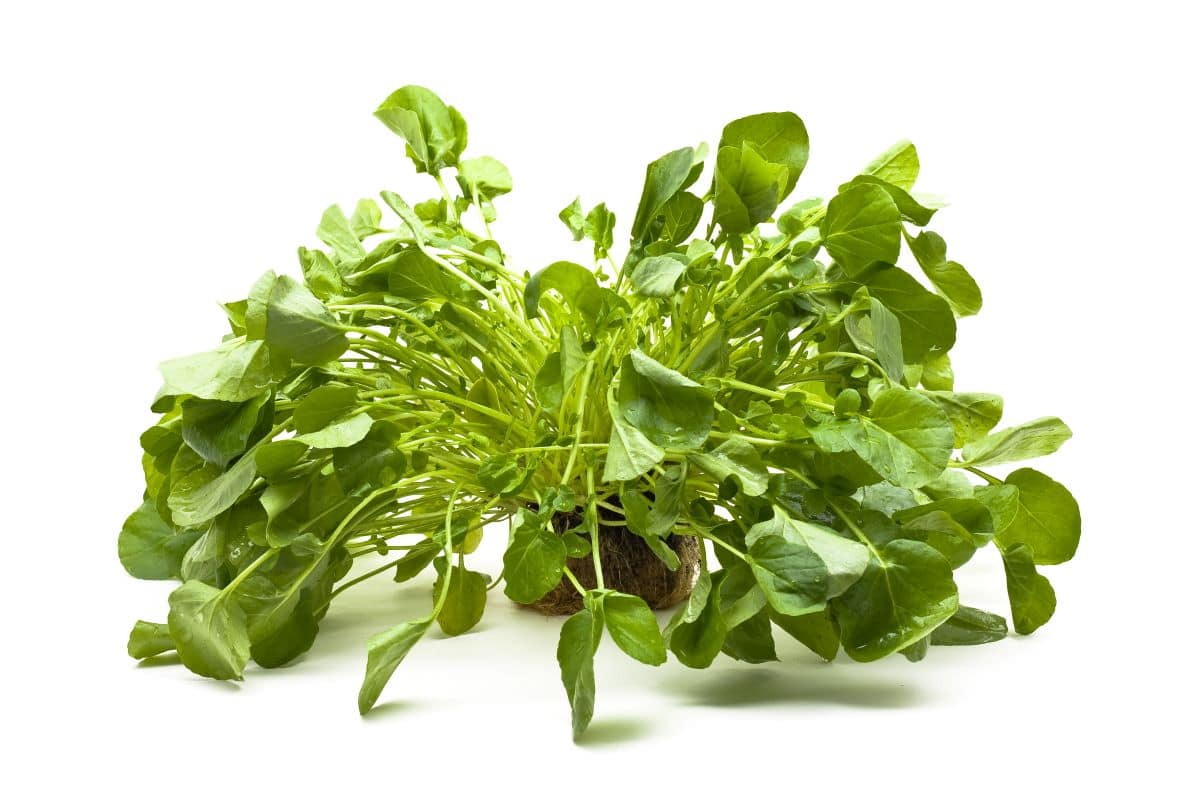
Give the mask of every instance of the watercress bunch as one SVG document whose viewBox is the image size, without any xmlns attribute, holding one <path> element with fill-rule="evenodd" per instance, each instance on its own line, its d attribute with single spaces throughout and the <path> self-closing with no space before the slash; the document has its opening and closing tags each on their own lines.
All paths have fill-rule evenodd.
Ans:
<svg viewBox="0 0 1200 800">
<path fill-rule="evenodd" d="M 684 146 L 649 163 L 623 255 L 614 252 L 615 216 L 606 204 L 570 203 L 559 216 L 575 240 L 589 239 L 594 264 L 559 261 L 528 273 L 512 263 L 491 232 L 497 200 L 513 188 L 508 169 L 490 156 L 466 157 L 467 127 L 460 113 L 426 89 L 409 85 L 388 96 L 375 115 L 404 140 L 408 158 L 437 185 L 435 196 L 412 204 L 389 190 L 346 213 L 336 205 L 326 210 L 315 233 L 324 246 L 298 249 L 301 279 L 267 272 L 242 300 L 223 305 L 230 332 L 214 350 L 168 361 L 152 409 L 161 416 L 141 436 L 146 493 L 118 536 L 120 561 L 138 579 L 179 579 L 164 623 L 136 622 L 127 649 L 137 659 L 175 650 L 188 670 L 217 679 L 241 679 L 248 661 L 275 668 L 307 652 L 335 598 L 368 578 L 415 580 L 433 566 L 430 612 L 417 620 L 386 620 L 369 643 L 358 708 L 367 713 L 404 657 L 433 625 L 454 636 L 476 626 L 496 585 L 517 603 L 534 603 L 565 580 L 583 595 L 583 607 L 564 623 L 557 653 L 577 735 L 587 727 L 594 705 L 593 654 L 605 633 L 629 656 L 655 666 L 672 654 L 688 667 L 705 668 L 721 655 L 748 662 L 774 660 L 777 632 L 797 639 L 822 657 L 870 661 L 895 653 L 920 661 L 929 646 L 989 643 L 1008 634 L 1005 617 L 960 604 L 953 574 L 981 548 L 995 547 L 1003 558 L 1014 630 L 1027 635 L 1051 618 L 1056 596 L 1037 568 L 1070 560 L 1080 539 L 1080 511 L 1066 487 L 1026 466 L 1000 476 L 994 468 L 1054 452 L 1071 434 L 1061 419 L 1041 418 L 997 430 L 1003 403 L 997 394 L 956 390 L 950 360 L 958 320 L 981 310 L 980 288 L 929 225 L 940 205 L 913 190 L 920 165 L 912 143 L 897 143 L 824 198 L 790 200 L 810 154 L 806 126 L 790 111 L 759 114 L 729 122 L 714 148 Z M 695 586 L 663 630 L 643 598 L 606 587 L 597 543 L 611 526 L 634 532 L 671 569 L 679 567 L 668 537 L 697 537 L 706 544 Z M 472 555 L 489 523 L 509 521 L 502 574 L 494 578 L 472 568 Z M 591 556 L 596 580 L 584 587 L 567 560 Z M 567 530 L 554 522 L 565 514 L 579 521 Z M 906 250 L 916 270 L 899 266 Z"/>
</svg>

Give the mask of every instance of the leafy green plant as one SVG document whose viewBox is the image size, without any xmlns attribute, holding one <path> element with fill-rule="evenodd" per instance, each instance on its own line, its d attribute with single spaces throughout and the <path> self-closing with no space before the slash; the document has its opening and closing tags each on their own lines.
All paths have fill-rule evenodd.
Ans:
<svg viewBox="0 0 1200 800">
<path fill-rule="evenodd" d="M 1046 417 L 996 431 L 1003 407 L 999 395 L 955 390 L 949 355 L 959 319 L 981 309 L 981 291 L 928 225 L 939 205 L 913 191 L 919 160 L 911 143 L 895 144 L 829 197 L 786 204 L 808 160 L 808 135 L 800 118 L 789 112 L 757 114 L 727 124 L 710 160 L 704 146 L 677 149 L 648 164 L 624 259 L 613 259 L 615 216 L 603 202 L 586 211 L 577 199 L 559 215 L 575 239 L 591 240 L 594 266 L 562 261 L 519 276 L 490 232 L 496 201 L 513 187 L 507 168 L 491 157 L 465 158 L 466 122 L 431 91 L 410 85 L 388 96 L 375 115 L 404 139 L 411 162 L 436 183 L 437 196 L 411 205 L 392 191 L 358 203 L 350 216 L 332 205 L 316 230 L 325 247 L 298 249 L 303 281 L 267 272 L 242 300 L 224 305 L 230 331 L 216 350 L 167 361 L 152 409 L 162 417 L 141 435 L 146 494 L 118 536 L 120 561 L 135 578 L 183 580 L 170 596 L 166 623 L 137 622 L 127 648 L 138 659 L 175 649 L 186 668 L 214 679 L 240 679 L 249 659 L 266 668 L 285 664 L 308 650 L 330 605 L 340 594 L 374 575 L 412 581 L 433 566 L 432 609 L 421 619 L 396 621 L 370 640 L 358 708 L 367 713 L 402 660 L 434 624 L 454 636 L 478 624 L 494 586 L 519 603 L 533 603 L 567 580 L 583 597 L 582 608 L 564 623 L 557 653 L 577 735 L 589 724 L 595 699 L 593 655 L 605 632 L 630 657 L 657 666 L 671 653 L 688 667 L 705 668 L 721 654 L 750 663 L 773 660 L 778 630 L 830 660 L 841 650 L 857 662 L 899 653 L 916 662 L 931 645 L 978 645 L 1007 635 L 1005 618 L 959 604 L 953 573 L 984 546 L 1000 549 L 1016 632 L 1030 634 L 1053 615 L 1055 593 L 1037 568 L 1071 559 L 1081 534 L 1078 506 L 1064 486 L 1030 467 L 995 477 L 992 467 L 1053 453 L 1071 434 L 1062 420 Z M 610 527 L 631 531 L 673 570 L 679 565 L 669 537 L 697 537 L 706 544 L 692 592 L 662 631 L 645 598 L 606 585 L 597 546 Z M 510 521 L 502 575 L 494 580 L 469 566 L 486 525 Z M 593 589 L 566 565 L 590 554 L 596 575 Z M 906 247 L 920 272 L 897 266 Z"/>
</svg>

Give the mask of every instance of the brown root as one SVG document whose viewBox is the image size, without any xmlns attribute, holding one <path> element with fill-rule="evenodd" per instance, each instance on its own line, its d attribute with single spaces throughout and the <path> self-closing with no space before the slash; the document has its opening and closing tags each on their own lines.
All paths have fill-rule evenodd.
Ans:
<svg viewBox="0 0 1200 800">
<path fill-rule="evenodd" d="M 664 609 L 679 603 L 690 594 L 700 573 L 700 541 L 693 536 L 671 535 L 664 541 L 678 556 L 681 565 L 673 572 L 650 549 L 643 539 L 624 527 L 601 526 L 599 535 L 601 568 L 606 588 L 642 597 L 652 609 Z M 546 615 L 564 615 L 574 613 L 582 608 L 582 596 L 565 576 L 558 586 L 536 602 L 524 605 Z M 567 558 L 567 566 L 585 589 L 597 588 L 592 555 L 581 558 Z M 579 524 L 580 515 L 576 513 L 559 513 L 554 518 L 555 530 L 561 533 Z"/>
</svg>

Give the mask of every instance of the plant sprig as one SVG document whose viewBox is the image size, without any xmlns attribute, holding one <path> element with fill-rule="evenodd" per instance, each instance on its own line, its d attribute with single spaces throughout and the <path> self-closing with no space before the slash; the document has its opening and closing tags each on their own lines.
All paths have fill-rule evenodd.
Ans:
<svg viewBox="0 0 1200 800">
<path fill-rule="evenodd" d="M 164 385 L 151 406 L 161 417 L 141 435 L 146 491 L 118 538 L 120 560 L 135 578 L 178 579 L 165 624 L 138 621 L 128 643 L 136 659 L 175 649 L 190 671 L 218 679 L 240 679 L 249 660 L 268 668 L 288 663 L 310 649 L 331 602 L 344 591 L 382 573 L 406 582 L 435 567 L 430 615 L 394 625 L 371 639 L 359 710 L 367 713 L 404 657 L 435 621 L 450 636 L 472 629 L 500 580 L 509 599 L 532 604 L 566 580 L 583 595 L 584 607 L 564 624 L 558 654 L 576 736 L 588 726 L 596 696 L 592 657 L 605 631 L 629 656 L 655 666 L 670 652 L 687 667 L 707 667 L 721 654 L 750 663 L 775 659 L 774 633 L 780 629 L 827 659 L 873 660 L 898 652 L 916 662 L 929 646 L 995 642 L 1009 631 L 1004 617 L 960 605 L 953 573 L 984 546 L 1001 551 L 1015 631 L 1028 634 L 1051 618 L 1056 596 L 1039 568 L 1072 558 L 1080 535 L 1079 509 L 1067 488 L 1026 466 L 1000 478 L 992 468 L 1053 453 L 1071 434 L 1061 419 L 1045 417 L 997 431 L 1003 405 L 998 395 L 956 390 L 949 356 L 960 319 L 981 310 L 980 288 L 928 226 L 939 205 L 913 191 L 920 163 L 910 142 L 894 145 L 831 195 L 785 205 L 809 159 L 804 123 L 791 112 L 757 114 L 727 124 L 711 160 L 704 146 L 677 149 L 648 164 L 625 258 L 613 260 L 615 214 L 602 202 L 585 211 L 577 198 L 559 215 L 574 239 L 592 242 L 592 265 L 562 261 L 519 274 L 491 233 L 497 199 L 513 189 L 508 169 L 492 157 L 463 158 L 468 131 L 461 115 L 428 90 L 409 85 L 388 96 L 375 115 L 401 137 L 418 172 L 431 174 L 438 193 L 411 205 L 394 192 L 323 212 L 316 234 L 325 247 L 299 249 L 301 280 L 268 271 L 242 300 L 223 305 L 230 330 L 217 349 L 163 363 Z M 697 537 L 709 544 L 695 588 L 662 631 L 644 599 L 606 587 L 598 541 L 613 527 L 629 529 L 674 569 L 668 537 Z M 487 524 L 510 521 L 502 579 L 468 567 Z M 585 588 L 566 560 L 591 553 L 597 588 Z M 553 523 L 574 513 L 584 522 L 569 531 Z M 391 558 L 350 576 L 356 560 Z M 904 248 L 910 252 L 919 276 L 898 265 Z"/>
</svg>

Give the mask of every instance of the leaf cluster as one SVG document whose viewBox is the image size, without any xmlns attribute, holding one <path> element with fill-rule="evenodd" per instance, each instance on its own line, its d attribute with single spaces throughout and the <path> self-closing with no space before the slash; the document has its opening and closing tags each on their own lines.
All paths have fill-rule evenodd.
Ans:
<svg viewBox="0 0 1200 800">
<path fill-rule="evenodd" d="M 704 145 L 673 150 L 648 164 L 622 260 L 613 259 L 616 215 L 602 202 L 585 211 L 577 198 L 559 215 L 575 240 L 589 239 L 593 263 L 559 262 L 519 273 L 491 232 L 496 200 L 513 188 L 508 169 L 489 155 L 467 158 L 464 117 L 425 88 L 407 86 L 388 96 L 375 115 L 401 138 L 417 171 L 432 176 L 438 193 L 414 204 L 391 192 L 323 212 L 315 234 L 323 245 L 298 249 L 300 279 L 268 271 L 242 300 L 223 304 L 229 331 L 216 349 L 163 363 L 163 386 L 151 405 L 159 418 L 141 435 L 145 496 L 120 531 L 118 556 L 135 578 L 178 580 L 164 623 L 137 622 L 128 643 L 135 659 L 175 650 L 190 671 L 217 679 L 241 679 L 248 662 L 279 667 L 307 652 L 337 595 L 373 576 L 404 582 L 433 570 L 430 613 L 395 623 L 370 639 L 358 708 L 367 713 L 402 660 L 435 623 L 447 636 L 468 632 L 480 621 L 494 587 L 521 604 L 536 601 L 566 579 L 584 593 L 584 608 L 564 623 L 557 654 L 577 736 L 591 720 L 595 695 L 593 655 L 605 633 L 627 655 L 652 666 L 673 655 L 687 667 L 705 668 L 721 655 L 752 663 L 774 660 L 780 631 L 827 659 L 924 658 L 929 645 L 970 645 L 1006 637 L 1006 618 L 960 604 L 954 574 L 982 548 L 996 547 L 1004 563 L 1014 629 L 1027 635 L 1053 615 L 1056 595 L 1039 568 L 1071 559 L 1080 536 L 1079 508 L 1065 486 L 1027 466 L 1000 477 L 993 468 L 1053 453 L 1071 434 L 1061 419 L 1048 417 L 1001 428 L 1001 396 L 956 388 L 950 358 L 959 320 L 981 310 L 980 288 L 929 225 L 940 204 L 914 191 L 920 164 L 912 143 L 897 143 L 825 198 L 791 199 L 810 154 L 806 126 L 790 111 L 752 115 L 727 124 L 712 155 Z M 663 629 L 643 599 L 605 587 L 595 543 L 610 524 L 639 535 L 672 570 L 680 565 L 666 537 L 691 535 L 707 542 L 698 583 Z M 469 568 L 486 525 L 510 521 L 501 577 Z M 599 588 L 583 590 L 566 559 L 594 555 Z M 554 523 L 567 513 L 583 522 L 566 530 Z"/>
</svg>

